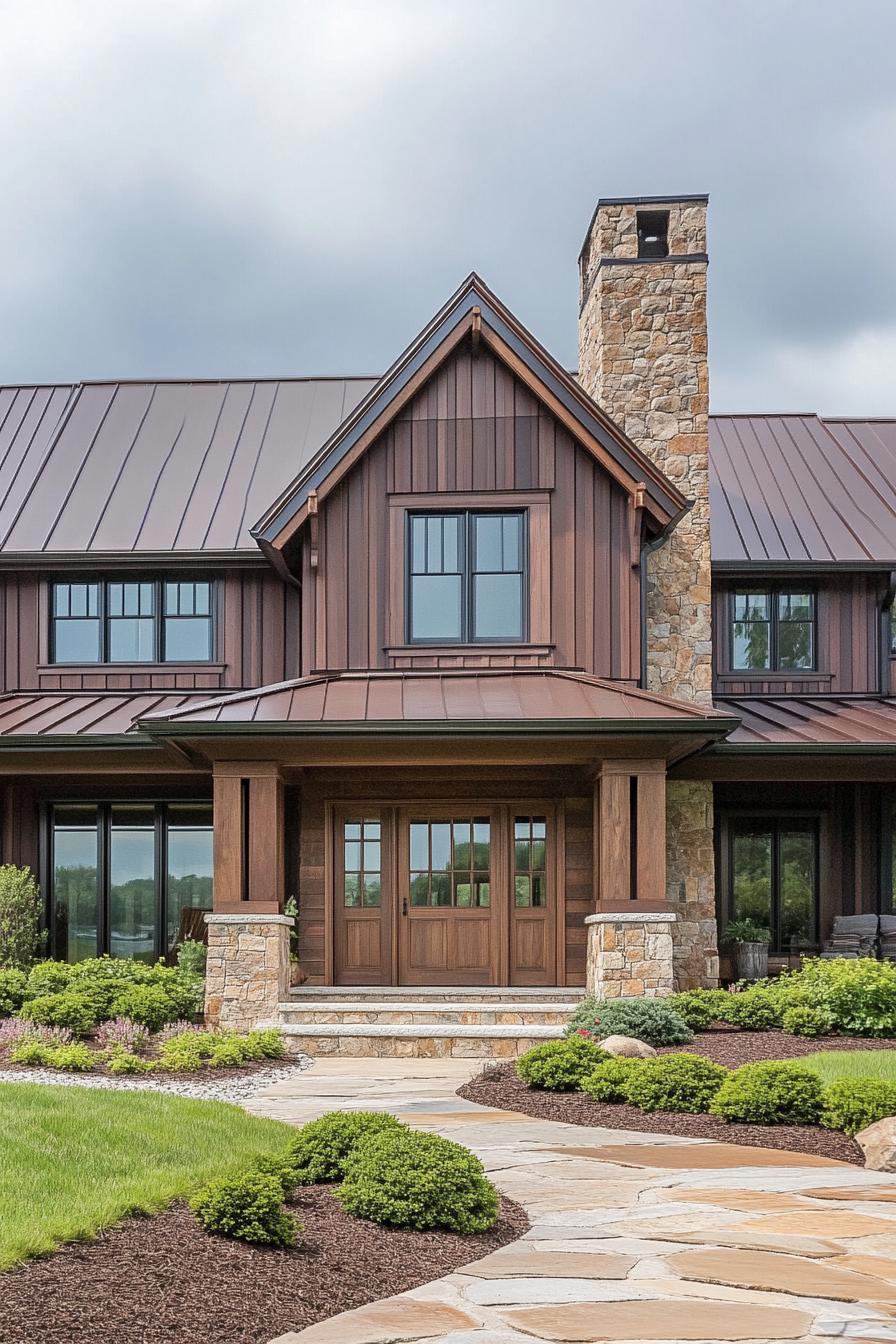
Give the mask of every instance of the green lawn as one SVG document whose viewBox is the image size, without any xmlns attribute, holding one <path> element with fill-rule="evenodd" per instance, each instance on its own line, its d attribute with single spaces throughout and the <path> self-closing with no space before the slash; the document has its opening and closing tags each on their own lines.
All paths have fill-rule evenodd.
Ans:
<svg viewBox="0 0 896 1344">
<path fill-rule="evenodd" d="M 146 1092 L 130 1092 L 17 1083 L 0 1085 L 0 1269 L 29 1256 L 45 1252 L 62 1242 L 87 1238 L 131 1212 L 155 1212 L 210 1178 L 239 1168 L 252 1157 L 282 1151 L 292 1131 L 287 1125 L 249 1115 L 235 1106 Z"/>
<path fill-rule="evenodd" d="M 811 1054 L 793 1061 L 811 1069 L 819 1075 L 825 1084 L 841 1079 L 870 1078 L 896 1083 L 896 1050 L 827 1051 Z"/>
</svg>

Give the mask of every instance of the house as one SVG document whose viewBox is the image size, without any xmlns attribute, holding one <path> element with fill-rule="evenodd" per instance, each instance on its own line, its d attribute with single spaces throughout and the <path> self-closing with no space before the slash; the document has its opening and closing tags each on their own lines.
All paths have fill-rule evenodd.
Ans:
<svg viewBox="0 0 896 1344">
<path fill-rule="evenodd" d="M 381 378 L 87 383 L 0 390 L 1 859 L 31 865 L 40 876 L 53 955 L 166 955 L 209 917 L 209 1017 L 238 1024 L 274 1015 L 288 992 L 288 898 L 297 900 L 299 959 L 309 987 L 455 987 L 553 997 L 587 984 L 605 994 L 652 994 L 719 981 L 718 925 L 749 915 L 771 926 L 773 965 L 788 965 L 827 936 L 835 913 L 889 910 L 896 895 L 896 654 L 890 620 L 896 577 L 896 421 L 823 420 L 813 414 L 708 416 L 706 196 L 599 201 L 582 247 L 579 373 L 564 370 L 476 275 L 470 276 Z"/>
</svg>

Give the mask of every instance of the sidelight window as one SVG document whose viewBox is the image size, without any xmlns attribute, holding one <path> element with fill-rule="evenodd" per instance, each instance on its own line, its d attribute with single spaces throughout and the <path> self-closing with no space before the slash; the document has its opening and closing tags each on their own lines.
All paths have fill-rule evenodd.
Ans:
<svg viewBox="0 0 896 1344">
<path fill-rule="evenodd" d="M 49 839 L 51 858 L 50 924 L 53 956 L 74 962 L 104 953 L 150 962 L 171 953 L 176 945 L 196 933 L 198 913 L 212 908 L 212 809 L 210 804 L 76 804 L 53 805 L 50 814 Z"/>
<path fill-rule="evenodd" d="M 487 817 L 465 817 L 451 820 L 411 820 L 410 825 L 410 904 L 416 907 L 484 908 L 490 906 L 491 827 Z"/>
<path fill-rule="evenodd" d="M 787 954 L 813 946 L 817 939 L 818 913 L 818 823 L 816 818 L 784 817 L 738 817 L 730 819 L 728 851 L 729 879 L 728 906 L 731 920 L 751 920 L 770 929 L 772 953 Z"/>
<path fill-rule="evenodd" d="M 815 666 L 815 594 L 804 591 L 740 591 L 733 593 L 731 665 L 733 670 L 766 671 L 789 671 L 812 670 Z"/>
<path fill-rule="evenodd" d="M 476 642 L 521 642 L 525 637 L 527 596 L 525 515 L 522 511 L 505 513 L 464 511 L 440 514 L 409 514 L 408 551 L 408 637 L 411 642 L 471 643 Z"/>
<path fill-rule="evenodd" d="M 213 587 L 210 581 L 100 580 L 87 582 L 57 582 L 52 584 L 50 661 L 60 664 L 93 663 L 208 662 L 214 656 Z"/>
</svg>

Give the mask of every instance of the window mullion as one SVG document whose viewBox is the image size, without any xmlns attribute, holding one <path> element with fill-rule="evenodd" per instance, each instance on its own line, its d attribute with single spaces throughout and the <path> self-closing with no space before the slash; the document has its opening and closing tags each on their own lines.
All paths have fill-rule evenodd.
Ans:
<svg viewBox="0 0 896 1344">
<path fill-rule="evenodd" d="M 465 511 L 464 516 L 464 526 L 461 530 L 463 550 L 461 561 L 463 578 L 461 587 L 464 610 L 462 614 L 463 642 L 472 644 L 475 640 L 473 612 L 473 566 L 475 553 L 474 518 L 472 511 Z"/>
<path fill-rule="evenodd" d="M 154 634 L 153 645 L 155 661 L 161 664 L 164 660 L 164 588 L 162 580 L 158 578 L 153 581 L 154 605 Z"/>
</svg>

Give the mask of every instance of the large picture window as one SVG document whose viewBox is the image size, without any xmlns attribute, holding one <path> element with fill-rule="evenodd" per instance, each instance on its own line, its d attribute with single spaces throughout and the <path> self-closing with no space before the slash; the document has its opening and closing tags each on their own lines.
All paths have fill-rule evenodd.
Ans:
<svg viewBox="0 0 896 1344">
<path fill-rule="evenodd" d="M 882 911 L 896 914 L 896 792 L 884 794 L 883 803 L 883 859 L 882 863 L 883 891 Z"/>
<path fill-rule="evenodd" d="M 95 580 L 74 582 L 62 581 L 52 583 L 50 661 L 60 664 L 103 663 L 204 662 L 213 658 L 213 585 L 210 581 Z"/>
<path fill-rule="evenodd" d="M 752 920 L 771 929 L 771 952 L 786 955 L 811 948 L 817 943 L 819 873 L 818 868 L 819 831 L 817 817 L 782 816 L 736 816 L 727 818 L 728 920 Z"/>
<path fill-rule="evenodd" d="M 212 908 L 212 806 L 204 803 L 163 803 L 65 804 L 53 805 L 49 818 L 51 943 L 53 956 L 73 962 L 105 953 L 151 962 L 172 952 L 178 943 L 196 932 L 197 912 Z"/>
<path fill-rule="evenodd" d="M 732 596 L 731 665 L 733 670 L 762 671 L 801 671 L 815 669 L 815 594 L 805 591 L 737 590 Z"/>
<path fill-rule="evenodd" d="M 408 531 L 408 638 L 410 642 L 440 643 L 521 642 L 526 638 L 527 597 L 525 512 L 461 512 L 409 514 Z"/>
</svg>

